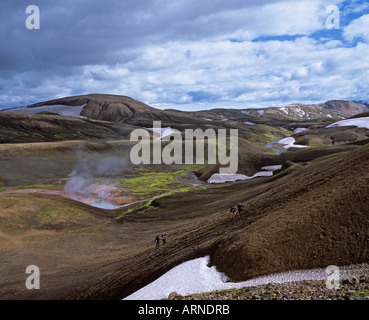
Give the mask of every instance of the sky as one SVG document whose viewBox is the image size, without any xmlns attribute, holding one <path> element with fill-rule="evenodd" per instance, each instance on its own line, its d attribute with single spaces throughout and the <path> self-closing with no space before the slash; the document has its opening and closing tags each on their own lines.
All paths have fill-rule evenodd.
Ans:
<svg viewBox="0 0 369 320">
<path fill-rule="evenodd" d="M 67 0 L 60 1 L 44 0 L 0 0 L 0 109 L 25 105 L 62 97 L 94 93 L 125 95 L 160 109 L 172 108 L 185 111 L 224 108 L 278 107 L 293 103 L 318 103 L 333 99 L 369 100 L 369 2 L 356 0 L 347 1 L 335 0 L 289 1 L 257 0 Z M 36 11 L 25 11 L 30 4 L 39 8 L 39 28 L 29 28 L 37 25 Z"/>
</svg>

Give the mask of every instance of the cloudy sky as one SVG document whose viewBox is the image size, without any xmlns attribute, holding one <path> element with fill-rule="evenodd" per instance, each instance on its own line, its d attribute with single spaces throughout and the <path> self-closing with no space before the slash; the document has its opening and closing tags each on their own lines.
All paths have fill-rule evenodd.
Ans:
<svg viewBox="0 0 369 320">
<path fill-rule="evenodd" d="M 60 1 L 43 0 L 0 0 L 0 108 L 24 105 L 66 96 L 94 93 L 104 93 L 126 95 L 161 109 L 170 108 L 185 110 L 195 110 L 219 107 L 233 107 L 237 108 L 279 106 L 297 102 L 304 103 L 315 103 L 333 99 L 369 99 L 369 3 L 365 1 L 314 0 L 310 1 L 236 0 L 67 0 Z M 26 11 L 29 4 L 37 5 L 40 12 L 40 29 L 28 29 L 25 21 L 36 23 Z"/>
</svg>

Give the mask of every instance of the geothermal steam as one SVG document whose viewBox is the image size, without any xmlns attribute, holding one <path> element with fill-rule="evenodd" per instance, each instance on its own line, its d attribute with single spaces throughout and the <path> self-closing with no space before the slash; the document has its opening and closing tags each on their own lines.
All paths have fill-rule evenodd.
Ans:
<svg viewBox="0 0 369 320">
<path fill-rule="evenodd" d="M 121 190 L 118 189 L 115 183 L 109 182 L 109 178 L 113 178 L 122 173 L 126 166 L 126 162 L 122 158 L 116 157 L 102 157 L 98 155 L 93 156 L 80 150 L 78 152 L 78 161 L 75 169 L 69 174 L 70 180 L 64 185 L 64 191 L 75 196 L 76 199 L 81 200 L 81 196 L 83 198 L 83 202 L 91 205 L 100 204 L 98 206 L 103 207 L 101 204 L 108 204 L 112 202 L 112 199 L 119 197 Z M 120 197 L 120 200 L 128 200 L 123 197 Z"/>
</svg>

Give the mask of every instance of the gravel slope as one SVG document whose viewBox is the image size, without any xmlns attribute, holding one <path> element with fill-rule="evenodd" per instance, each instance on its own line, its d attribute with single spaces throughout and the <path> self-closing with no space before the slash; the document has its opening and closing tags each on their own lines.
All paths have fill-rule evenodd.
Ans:
<svg viewBox="0 0 369 320">
<path fill-rule="evenodd" d="M 354 277 L 340 281 L 338 289 L 328 289 L 325 281 L 321 280 L 292 282 L 273 284 L 268 284 L 237 289 L 216 291 L 208 293 L 189 295 L 184 297 L 174 292 L 167 298 L 170 300 L 369 300 L 369 275 L 365 275 L 358 277 Z"/>
</svg>

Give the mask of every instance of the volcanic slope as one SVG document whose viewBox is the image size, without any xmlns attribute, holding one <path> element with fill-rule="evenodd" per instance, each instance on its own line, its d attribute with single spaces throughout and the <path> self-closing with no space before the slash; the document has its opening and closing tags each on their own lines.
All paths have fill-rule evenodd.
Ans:
<svg viewBox="0 0 369 320">
<path fill-rule="evenodd" d="M 109 264 L 110 272 L 84 285 L 69 291 L 63 298 L 123 298 L 154 280 L 176 265 L 184 261 L 209 254 L 213 265 L 225 273 L 233 280 L 246 280 L 254 277 L 282 271 L 320 267 L 325 267 L 331 264 L 342 265 L 369 262 L 368 230 L 369 226 L 369 145 L 354 151 L 341 153 L 327 159 L 319 159 L 304 166 L 296 165 L 278 176 L 256 179 L 252 181 L 234 183 L 223 187 L 217 187 L 174 194 L 152 201 L 151 207 L 135 211 L 122 219 L 123 226 L 134 226 L 139 247 L 145 237 L 150 247 L 135 249 L 141 253 L 123 257 Z M 154 248 L 153 240 L 148 233 L 164 229 L 168 232 L 168 243 L 158 249 Z M 245 204 L 245 211 L 241 216 L 230 218 L 229 207 L 239 201 Z"/>
<path fill-rule="evenodd" d="M 337 155 L 335 159 L 315 161 L 306 165 L 278 180 L 277 186 L 265 191 L 250 199 L 246 194 L 240 199 L 247 203 L 247 214 L 240 219 L 241 228 L 234 233 L 231 237 L 227 237 L 219 242 L 212 258 L 213 263 L 222 271 L 226 271 L 229 276 L 237 281 L 265 274 L 287 270 L 302 269 L 327 266 L 331 264 L 340 265 L 369 262 L 368 232 L 369 222 L 369 148 L 367 144 L 364 148 L 344 155 Z M 255 220 L 249 224 L 250 219 Z"/>
</svg>

